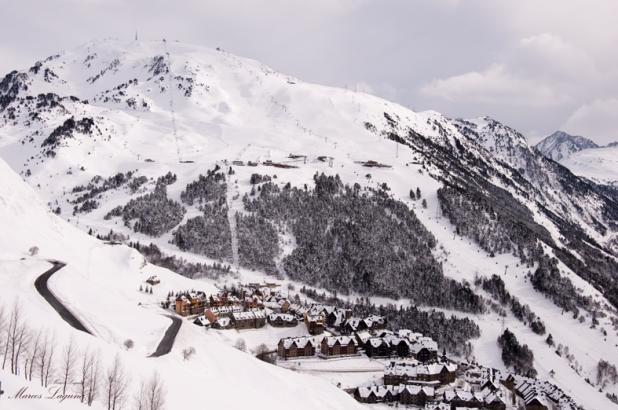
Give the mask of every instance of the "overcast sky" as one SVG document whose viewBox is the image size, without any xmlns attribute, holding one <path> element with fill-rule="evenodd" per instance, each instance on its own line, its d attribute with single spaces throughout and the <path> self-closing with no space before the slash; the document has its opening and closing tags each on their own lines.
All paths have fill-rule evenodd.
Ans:
<svg viewBox="0 0 618 410">
<path fill-rule="evenodd" d="M 236 54 L 257 59 L 280 71 L 308 81 L 330 85 L 354 87 L 397 102 L 417 110 L 434 109 L 452 117 L 491 116 L 520 130 L 533 141 L 558 129 L 590 137 L 599 143 L 618 140 L 618 0 L 273 0 L 269 1 L 211 0 L 168 1 L 164 0 L 0 0 L 0 72 L 30 66 L 32 62 L 61 50 L 71 48 L 87 41 L 107 37 L 132 38 L 137 30 L 141 39 L 168 39 L 214 47 L 219 46 Z"/>
</svg>

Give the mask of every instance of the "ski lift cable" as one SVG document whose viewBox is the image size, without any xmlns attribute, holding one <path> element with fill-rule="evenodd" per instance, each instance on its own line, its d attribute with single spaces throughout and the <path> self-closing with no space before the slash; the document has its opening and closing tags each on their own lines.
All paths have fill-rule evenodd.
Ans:
<svg viewBox="0 0 618 410">
<path fill-rule="evenodd" d="M 173 135 L 175 142 L 178 162 L 181 162 L 180 148 L 177 130 L 175 114 L 173 97 L 172 80 L 172 72 L 171 57 L 167 47 L 167 43 L 165 39 L 163 39 L 164 50 L 167 58 L 168 70 L 167 76 L 168 80 L 168 84 L 169 100 L 172 129 Z"/>
</svg>

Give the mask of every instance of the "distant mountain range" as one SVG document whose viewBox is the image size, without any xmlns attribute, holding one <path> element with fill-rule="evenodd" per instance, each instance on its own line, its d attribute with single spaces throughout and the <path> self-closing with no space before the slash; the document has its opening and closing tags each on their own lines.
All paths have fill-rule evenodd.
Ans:
<svg viewBox="0 0 618 410">
<path fill-rule="evenodd" d="M 618 186 L 618 142 L 613 142 L 604 146 L 600 146 L 590 139 L 582 136 L 574 136 L 562 131 L 558 131 L 545 138 L 534 146 L 538 151 L 548 158 L 560 163 L 571 170 L 574 174 L 586 177 L 599 183 L 615 186 Z"/>
</svg>

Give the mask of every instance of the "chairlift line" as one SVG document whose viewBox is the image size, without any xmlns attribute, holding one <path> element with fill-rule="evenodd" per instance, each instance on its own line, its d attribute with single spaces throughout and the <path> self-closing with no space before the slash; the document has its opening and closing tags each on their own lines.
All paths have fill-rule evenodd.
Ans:
<svg viewBox="0 0 618 410">
<path fill-rule="evenodd" d="M 168 70 L 167 76 L 168 80 L 168 84 L 169 100 L 172 129 L 173 134 L 176 146 L 177 158 L 178 162 L 181 163 L 183 162 L 181 158 L 180 152 L 180 148 L 175 117 L 174 103 L 173 99 L 172 78 L 172 70 L 171 59 L 170 54 L 167 47 L 167 42 L 165 38 L 163 40 L 164 49 L 167 58 Z"/>
</svg>

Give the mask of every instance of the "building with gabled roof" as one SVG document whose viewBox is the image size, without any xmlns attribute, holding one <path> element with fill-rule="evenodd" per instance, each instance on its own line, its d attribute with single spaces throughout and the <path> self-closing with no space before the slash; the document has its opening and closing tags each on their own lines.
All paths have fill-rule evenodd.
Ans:
<svg viewBox="0 0 618 410">
<path fill-rule="evenodd" d="M 292 337 L 280 339 L 277 349 L 278 356 L 283 359 L 315 356 L 317 343 L 315 338 L 306 336 L 304 337 Z"/>
<path fill-rule="evenodd" d="M 443 384 L 448 384 L 454 382 L 456 377 L 457 365 L 453 363 L 442 363 L 422 364 L 403 362 L 393 362 L 384 368 L 384 383 L 392 385 L 405 384 L 431 385 L 436 386 Z"/>
<path fill-rule="evenodd" d="M 293 327 L 297 325 L 298 321 L 294 315 L 282 313 L 272 313 L 268 315 L 268 322 L 271 326 L 276 327 Z"/>
<path fill-rule="evenodd" d="M 354 337 L 350 336 L 328 336 L 323 338 L 321 343 L 320 352 L 322 355 L 330 357 L 332 356 L 349 355 L 353 355 L 357 354 L 357 349 L 358 345 Z"/>
</svg>

